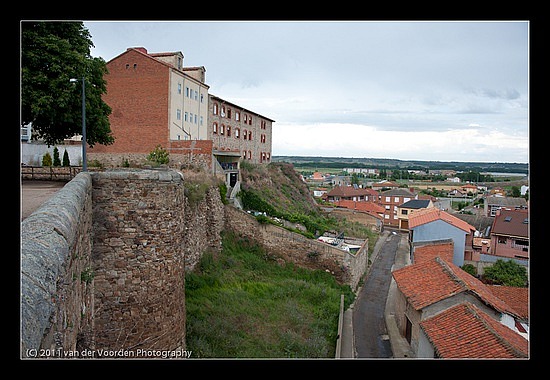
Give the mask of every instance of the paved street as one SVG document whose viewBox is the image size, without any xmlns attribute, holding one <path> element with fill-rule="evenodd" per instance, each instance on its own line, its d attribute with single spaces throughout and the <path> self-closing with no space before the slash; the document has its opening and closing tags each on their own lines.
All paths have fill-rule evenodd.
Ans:
<svg viewBox="0 0 550 380">
<path fill-rule="evenodd" d="M 386 239 L 374 261 L 366 279 L 358 294 L 353 311 L 353 327 L 356 355 L 357 358 L 393 358 L 391 345 L 387 331 L 384 317 L 386 302 L 391 281 L 391 268 L 394 262 L 398 244 L 401 239 L 401 235 L 390 233 Z"/>
</svg>

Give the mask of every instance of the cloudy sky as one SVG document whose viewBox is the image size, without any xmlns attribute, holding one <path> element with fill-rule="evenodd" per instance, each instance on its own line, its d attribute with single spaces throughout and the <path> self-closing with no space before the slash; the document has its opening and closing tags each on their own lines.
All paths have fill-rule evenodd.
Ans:
<svg viewBox="0 0 550 380">
<path fill-rule="evenodd" d="M 512 21 L 258 21 L 138 21 L 84 21 L 95 46 L 91 54 L 109 61 L 130 47 L 143 46 L 150 52 L 182 51 L 185 66 L 204 66 L 210 93 L 274 120 L 273 129 L 273 155 L 394 158 L 442 161 L 529 162 L 529 21 Z"/>
</svg>

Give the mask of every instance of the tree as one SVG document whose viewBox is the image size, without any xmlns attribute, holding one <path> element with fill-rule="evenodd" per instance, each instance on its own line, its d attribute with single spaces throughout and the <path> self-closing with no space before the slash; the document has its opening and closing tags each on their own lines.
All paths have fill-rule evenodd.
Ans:
<svg viewBox="0 0 550 380">
<path fill-rule="evenodd" d="M 59 149 L 55 146 L 53 152 L 53 166 L 57 167 L 60 166 L 61 166 L 61 162 L 59 154 Z"/>
<path fill-rule="evenodd" d="M 48 146 L 59 144 L 65 139 L 82 134 L 82 82 L 81 78 L 85 78 L 86 120 L 86 141 L 91 147 L 97 143 L 107 145 L 114 143 L 108 117 L 112 109 L 102 100 L 101 95 L 106 92 L 106 83 L 104 79 L 107 69 L 105 61 L 101 58 L 90 57 L 90 48 L 94 46 L 89 32 L 82 22 L 29 22 L 23 21 L 21 26 L 21 121 L 23 125 L 32 123 L 33 139 L 43 139 Z M 77 84 L 69 82 L 71 78 L 79 79 Z"/>
<path fill-rule="evenodd" d="M 63 167 L 67 167 L 70 166 L 70 161 L 68 153 L 66 149 L 65 148 L 62 161 L 62 165 Z"/>
<path fill-rule="evenodd" d="M 498 259 L 494 264 L 484 269 L 483 279 L 488 282 L 493 284 L 509 286 L 522 287 L 528 286 L 528 280 L 527 271 L 525 267 L 511 260 L 506 260 Z"/>
</svg>

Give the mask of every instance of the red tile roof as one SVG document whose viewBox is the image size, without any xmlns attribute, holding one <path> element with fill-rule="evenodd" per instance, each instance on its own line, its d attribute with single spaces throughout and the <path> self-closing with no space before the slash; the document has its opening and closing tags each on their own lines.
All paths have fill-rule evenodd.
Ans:
<svg viewBox="0 0 550 380">
<path fill-rule="evenodd" d="M 328 196 L 350 197 L 357 196 L 378 196 L 378 192 L 370 188 L 356 188 L 352 186 L 337 186 L 327 193 Z"/>
<path fill-rule="evenodd" d="M 459 293 L 466 292 L 470 292 L 483 302 L 499 312 L 509 314 L 515 317 L 522 318 L 521 313 L 517 311 L 490 291 L 487 286 L 479 280 L 451 262 L 445 260 L 439 257 L 434 257 L 433 259 L 418 263 L 406 266 L 392 272 L 392 275 L 396 282 L 399 289 L 407 299 L 408 301 L 415 310 L 420 310 L 436 302 L 453 296 Z"/>
<path fill-rule="evenodd" d="M 471 303 L 461 303 L 421 322 L 420 326 L 434 347 L 440 358 L 528 358 L 529 346 L 527 339 L 488 315 Z"/>
<path fill-rule="evenodd" d="M 414 244 L 414 264 L 419 263 L 430 260 L 437 256 L 438 256 L 447 261 L 451 262 L 453 261 L 454 247 L 454 243 L 451 238 L 450 242 L 449 240 L 434 242 L 426 242 L 420 245 Z"/>
<path fill-rule="evenodd" d="M 529 319 L 529 288 L 525 287 L 517 287 L 497 285 L 487 285 L 488 289 L 496 296 L 505 302 L 512 307 L 525 319 Z"/>
<path fill-rule="evenodd" d="M 361 201 L 345 200 L 341 200 L 335 203 L 337 207 L 341 207 L 354 210 L 367 212 L 373 214 L 382 214 L 385 212 L 385 208 L 380 205 L 370 201 Z"/>
<path fill-rule="evenodd" d="M 409 229 L 411 229 L 421 225 L 427 224 L 437 220 L 441 220 L 458 228 L 468 233 L 477 229 L 468 223 L 456 217 L 445 211 L 439 209 L 435 207 L 431 207 L 433 208 L 420 209 L 416 211 L 409 216 Z"/>
</svg>

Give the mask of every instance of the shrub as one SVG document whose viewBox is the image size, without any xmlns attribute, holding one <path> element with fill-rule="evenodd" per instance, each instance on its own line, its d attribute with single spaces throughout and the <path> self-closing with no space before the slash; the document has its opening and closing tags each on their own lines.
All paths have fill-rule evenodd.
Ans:
<svg viewBox="0 0 550 380">
<path fill-rule="evenodd" d="M 222 203 L 224 204 L 228 204 L 227 195 L 227 186 L 225 182 L 221 182 L 218 186 Z"/>
<path fill-rule="evenodd" d="M 42 166 L 52 166 L 52 158 L 49 152 L 46 152 L 43 157 L 42 160 Z"/>
<path fill-rule="evenodd" d="M 474 265 L 472 264 L 465 264 L 460 268 L 462 269 L 466 272 L 473 276 L 477 276 L 477 271 Z"/>
<path fill-rule="evenodd" d="M 169 154 L 166 149 L 164 149 L 161 145 L 157 145 L 153 151 L 148 154 L 147 159 L 148 160 L 159 165 L 166 164 L 168 164 L 169 160 Z"/>
</svg>

